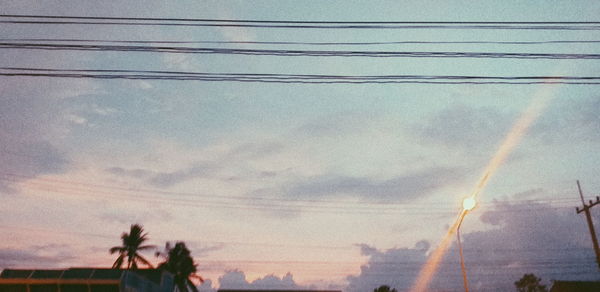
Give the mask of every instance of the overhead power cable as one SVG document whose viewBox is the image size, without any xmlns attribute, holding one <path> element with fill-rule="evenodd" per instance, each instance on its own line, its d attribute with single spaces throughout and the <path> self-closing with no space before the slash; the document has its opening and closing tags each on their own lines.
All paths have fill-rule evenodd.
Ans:
<svg viewBox="0 0 600 292">
<path fill-rule="evenodd" d="M 600 22 L 496 22 L 474 22 L 456 21 L 302 21 L 280 20 L 255 20 L 221 19 L 179 18 L 160 18 L 126 17 L 82 16 L 36 15 L 20 15 L 2 14 L 0 23 L 13 24 L 53 24 L 62 25 L 66 24 L 77 25 L 110 25 L 133 26 L 176 26 L 199 27 L 240 27 L 265 28 L 325 29 L 490 29 L 513 30 L 600 30 Z"/>
<path fill-rule="evenodd" d="M 573 54 L 551 53 L 517 53 L 495 52 L 435 52 L 413 51 L 375 51 L 309 50 L 284 50 L 262 49 L 207 48 L 195 47 L 161 46 L 106 45 L 84 44 L 62 44 L 40 43 L 12 43 L 0 42 L 0 48 L 9 49 L 63 50 L 90 51 L 105 51 L 138 52 L 173 53 L 198 54 L 222 54 L 245 55 L 280 56 L 334 57 L 392 57 L 415 58 L 497 58 L 520 59 L 600 59 L 600 54 Z"/>
<path fill-rule="evenodd" d="M 261 201 L 286 204 L 295 203 L 317 203 L 323 205 L 334 204 L 338 207 L 348 205 L 360 205 L 361 208 L 368 207 L 400 208 L 419 209 L 453 210 L 452 208 L 442 207 L 451 204 L 450 202 L 437 202 L 442 206 L 434 206 L 430 203 L 382 202 L 360 202 L 343 200 L 296 198 L 291 198 L 281 197 L 273 198 L 261 196 L 238 196 L 184 192 L 168 191 L 156 189 L 132 187 L 128 187 L 100 184 L 80 181 L 55 179 L 38 177 L 33 175 L 27 175 L 12 173 L 0 172 L 0 179 L 14 182 L 24 180 L 35 183 L 43 183 L 54 186 L 66 186 L 70 188 L 78 188 L 93 192 L 116 193 L 137 193 L 152 194 L 166 197 L 171 199 L 186 198 L 191 198 L 202 199 L 202 201 L 220 199 L 250 200 L 254 203 Z M 527 205 L 534 202 L 555 203 L 569 203 L 577 202 L 577 198 L 565 197 L 552 197 L 554 198 L 534 199 L 516 199 L 497 201 L 500 203 L 515 203 Z M 486 202 L 483 204 L 490 204 L 493 202 Z"/>
<path fill-rule="evenodd" d="M 396 208 L 395 207 L 411 209 L 441 209 L 430 204 L 401 203 L 385 202 L 359 202 L 339 200 L 315 199 L 304 199 L 280 197 L 276 198 L 272 198 L 260 196 L 239 196 L 182 192 L 168 191 L 155 189 L 127 187 L 83 182 L 79 181 L 42 178 L 34 176 L 11 173 L 0 172 L 0 180 L 5 180 L 11 182 L 15 182 L 21 180 L 26 180 L 33 183 L 41 183 L 55 187 L 66 187 L 70 189 L 74 189 L 85 190 L 92 193 L 132 193 L 137 194 L 141 193 L 158 195 L 170 199 L 179 199 L 183 197 L 186 202 L 189 198 L 199 199 L 204 202 L 208 199 L 213 200 L 217 199 L 231 200 L 252 201 L 253 204 L 257 204 L 257 201 L 265 201 L 271 203 L 279 203 L 287 205 L 295 203 L 317 203 L 323 205 L 334 204 L 338 207 L 350 204 L 352 206 L 358 205 L 362 208 L 369 207 Z M 443 207 L 442 209 L 446 211 L 450 209 Z"/>
<path fill-rule="evenodd" d="M 567 84 L 590 85 L 600 85 L 600 76 L 479 76 L 457 75 L 316 75 L 294 74 L 269 74 L 247 73 L 223 73 L 142 70 L 120 70 L 116 69 L 106 70 L 76 69 L 34 68 L 0 67 L 0 76 L 56 77 L 61 78 L 85 78 L 108 79 L 157 80 L 211 81 L 246 82 L 277 83 L 318 84 L 401 84 L 405 83 L 414 84 L 518 84 L 524 85 L 535 84 Z"/>
<path fill-rule="evenodd" d="M 210 208 L 217 208 L 251 210 L 288 211 L 297 211 L 318 213 L 339 214 L 343 213 L 389 215 L 401 213 L 436 215 L 454 214 L 453 208 L 431 206 L 427 207 L 421 204 L 391 203 L 384 204 L 363 202 L 354 202 L 325 200 L 306 200 L 279 198 L 269 198 L 246 196 L 242 197 L 236 196 L 208 196 L 200 194 L 169 192 L 147 189 L 124 189 L 119 187 L 84 183 L 73 181 L 54 180 L 38 178 L 28 180 L 24 186 L 31 190 L 43 191 L 82 198 L 93 199 L 107 199 L 126 200 L 132 202 L 152 203 Z M 495 212 L 515 212 L 530 211 L 528 203 L 516 208 L 512 207 L 508 210 L 501 210 Z M 11 174 L 5 174 L 4 178 L 0 176 L 1 181 L 16 182 L 16 178 L 24 177 Z M 548 209 L 563 209 L 564 207 L 553 206 Z M 179 195 L 191 195 L 184 197 Z"/>
<path fill-rule="evenodd" d="M 96 16 L 88 16 L 32 15 L 10 14 L 0 14 L 0 18 L 31 18 L 54 19 L 83 19 L 106 20 L 114 20 L 167 21 L 200 22 L 222 22 L 245 23 L 281 23 L 304 24 L 549 24 L 553 25 L 564 24 L 600 24 L 600 21 L 320 21 L 304 20 L 300 21 L 286 20 L 252 20 L 230 19 L 189 18 L 167 18 L 145 17 L 118 17 Z"/>
<path fill-rule="evenodd" d="M 483 44 L 506 45 L 535 45 L 558 44 L 593 44 L 600 43 L 600 40 L 557 40 L 535 41 L 426 41 L 420 40 L 398 41 L 366 42 L 310 42 L 288 41 L 228 41 L 200 40 L 196 41 L 190 40 L 185 41 L 167 40 L 113 40 L 91 39 L 59 39 L 37 38 L 6 38 L 0 40 L 0 42 L 72 42 L 95 43 L 121 43 L 128 44 L 132 43 L 153 44 L 240 44 L 263 45 L 300 45 L 323 46 L 358 46 L 381 45 L 401 45 L 440 44 L 444 45 L 449 44 Z"/>
</svg>

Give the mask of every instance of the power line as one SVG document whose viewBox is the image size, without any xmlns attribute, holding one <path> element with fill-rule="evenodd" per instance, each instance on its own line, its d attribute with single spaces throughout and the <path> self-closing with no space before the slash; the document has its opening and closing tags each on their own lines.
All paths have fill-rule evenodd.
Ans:
<svg viewBox="0 0 600 292">
<path fill-rule="evenodd" d="M 169 191 L 136 187 L 126 187 L 85 182 L 69 180 L 44 178 L 34 175 L 29 175 L 18 173 L 0 172 L 5 178 L 0 180 L 14 182 L 22 180 L 55 184 L 64 184 L 70 187 L 77 186 L 94 189 L 94 188 L 107 189 L 112 191 L 131 192 L 138 193 L 142 192 L 168 196 L 171 198 L 174 196 L 216 199 L 233 199 L 259 201 L 278 202 L 286 203 L 291 202 L 330 204 L 359 204 L 362 206 L 404 206 L 411 208 L 419 207 L 428 209 L 437 208 L 430 203 L 402 203 L 380 202 L 360 202 L 344 200 L 310 199 L 286 198 L 275 198 L 251 196 L 233 196 L 229 195 L 225 196 L 214 194 L 207 194 L 184 192 Z M 527 204 L 541 202 L 554 204 L 558 203 L 563 204 L 569 204 L 577 200 L 573 198 L 564 196 L 566 197 L 541 198 L 533 199 L 509 199 L 499 200 L 495 199 L 487 203 L 510 203 Z M 40 158 L 41 156 L 28 155 L 6 150 L 0 150 L 0 152 L 9 155 L 28 158 Z M 453 202 L 436 202 L 442 205 L 449 205 Z M 21 164 L 26 161 L 20 161 Z"/>
<path fill-rule="evenodd" d="M 116 17 L 94 16 L 38 15 L 0 14 L 0 18 L 31 18 L 54 19 L 84 19 L 107 20 L 135 20 L 144 21 L 148 20 L 153 21 L 172 21 L 195 22 L 222 22 L 245 23 L 282 23 L 305 24 L 550 24 L 600 24 L 600 22 L 594 21 L 311 21 L 275 20 L 252 20 L 230 19 L 189 18 L 164 18 L 142 17 Z"/>
<path fill-rule="evenodd" d="M 81 189 L 65 186 L 48 185 L 42 183 L 29 181 L 26 186 L 31 189 L 44 191 L 66 195 L 75 196 L 79 198 L 82 196 L 94 199 L 109 199 L 124 200 L 132 202 L 163 204 L 190 207 L 215 209 L 213 208 L 248 210 L 256 210 L 274 212 L 300 212 L 334 214 L 357 214 L 376 215 L 381 216 L 402 214 L 425 215 L 435 215 L 452 214 L 455 212 L 450 208 L 438 208 L 438 210 L 426 210 L 430 212 L 425 212 L 424 207 L 413 207 L 391 204 L 391 206 L 378 208 L 374 207 L 358 205 L 352 206 L 313 205 L 289 204 L 276 204 L 254 203 L 247 199 L 242 201 L 220 200 L 169 198 L 135 194 L 122 194 L 98 190 Z M 529 212 L 531 208 L 510 208 L 512 209 L 497 211 L 502 213 L 513 212 Z M 545 209 L 568 209 L 568 207 L 548 207 Z"/>
<path fill-rule="evenodd" d="M 256 49 L 218 48 L 213 48 L 170 46 L 139 46 L 80 44 L 24 43 L 13 43 L 1 42 L 0 48 L 9 49 L 54 50 L 99 51 L 140 52 L 169 53 L 202 54 L 222 54 L 245 55 L 274 56 L 334 57 L 348 57 L 409 58 L 486 58 L 521 59 L 600 59 L 600 54 L 530 53 L 483 52 L 437 52 L 415 51 L 345 51 L 337 50 L 333 51 L 317 50 L 290 50 Z"/>
<path fill-rule="evenodd" d="M 331 207 L 358 207 L 362 209 L 388 210 L 400 210 L 397 208 L 405 208 L 411 210 L 425 209 L 429 210 L 433 209 L 439 211 L 454 211 L 454 208 L 438 206 L 433 206 L 429 203 L 424 203 L 378 202 L 363 202 L 336 200 L 318 199 L 275 198 L 252 196 L 236 196 L 180 192 L 164 191 L 155 189 L 123 187 L 81 182 L 70 180 L 62 180 L 41 178 L 11 173 L 0 173 L 4 178 L 0 177 L 0 180 L 4 180 L 13 182 L 21 179 L 25 179 L 30 183 L 40 184 L 40 185 L 74 190 L 115 194 L 115 191 L 127 194 L 133 193 L 137 196 L 145 198 L 157 198 L 138 194 L 145 193 L 159 195 L 166 199 L 182 199 L 184 202 L 195 201 L 191 199 L 200 199 L 204 202 L 221 202 L 225 200 L 251 201 L 254 206 L 259 201 L 267 202 L 259 204 L 268 204 L 281 203 L 290 206 L 303 207 L 301 206 L 314 207 L 314 205 L 307 205 L 311 203 L 320 204 L 319 207 L 328 207 L 334 204 L 336 205 Z M 536 200 L 507 200 L 501 202 L 517 203 L 527 206 L 533 201 L 539 202 L 540 201 L 551 203 L 570 204 L 575 199 L 565 198 L 538 199 Z M 301 203 L 305 205 L 288 205 L 291 203 Z"/>
<path fill-rule="evenodd" d="M 589 31 L 594 30 L 600 30 L 600 25 L 590 25 L 586 26 L 582 25 L 425 25 L 421 24 L 417 25 L 283 25 L 261 24 L 243 24 L 221 23 L 217 24 L 209 23 L 185 23 L 163 22 L 131 22 L 119 21 L 115 22 L 107 21 L 73 21 L 69 20 L 57 21 L 38 21 L 32 20 L 28 21 L 20 20 L 0 20 L 0 23 L 7 24 L 27 24 L 50 25 L 102 25 L 125 26 L 156 26 L 179 27 L 208 27 L 263 28 L 303 29 L 400 29 L 423 29 L 432 30 L 436 29 L 465 30 L 561 30 L 574 31 L 585 30 Z"/>
<path fill-rule="evenodd" d="M 314 205 L 305 205 L 294 203 L 296 204 L 277 204 L 259 203 L 251 202 L 250 198 L 238 201 L 220 201 L 201 199 L 168 198 L 136 194 L 117 194 L 110 192 L 99 190 L 79 189 L 66 186 L 59 186 L 33 182 L 27 182 L 30 188 L 53 192 L 65 195 L 70 195 L 79 197 L 84 196 L 96 199 L 101 199 L 112 198 L 122 200 L 135 201 L 145 203 L 158 203 L 163 204 L 210 208 L 219 208 L 249 210 L 278 211 L 290 212 L 301 211 L 301 212 L 335 214 L 361 214 L 394 215 L 399 213 L 436 215 L 445 213 L 452 214 L 453 212 L 448 209 L 431 212 L 423 213 L 425 207 L 401 207 L 385 206 L 379 207 L 355 205 L 356 206 Z M 6 180 L 1 177 L 0 180 Z"/>
<path fill-rule="evenodd" d="M 5 14 L 0 17 L 9 20 L 1 20 L 0 23 L 15 24 L 63 24 L 86 25 L 116 25 L 139 26 L 176 26 L 199 27 L 236 27 L 269 28 L 321 29 L 491 29 L 514 30 L 598 30 L 600 22 L 584 22 L 580 21 L 572 22 L 485 22 L 445 21 L 299 21 L 277 20 L 250 20 L 228 19 L 171 18 L 127 17 L 79 16 L 41 15 L 15 15 Z"/>
<path fill-rule="evenodd" d="M 39 182 L 46 183 L 50 186 L 61 187 L 65 187 L 73 189 L 78 189 L 74 186 L 80 186 L 79 190 L 96 191 L 111 191 L 112 194 L 115 191 L 130 193 L 150 193 L 165 196 L 170 199 L 175 198 L 172 196 L 200 199 L 214 199 L 250 201 L 254 204 L 258 201 L 264 201 L 274 203 L 282 203 L 286 204 L 293 203 L 311 203 L 345 205 L 359 205 L 362 207 L 381 207 L 385 208 L 396 207 L 405 207 L 410 209 L 427 208 L 425 209 L 437 208 L 428 204 L 402 203 L 395 203 L 387 202 L 383 203 L 373 202 L 357 202 L 337 200 L 317 199 L 278 198 L 274 198 L 251 196 L 226 196 L 220 195 L 182 192 L 166 191 L 154 189 L 113 186 L 90 183 L 68 180 L 63 180 L 40 178 L 32 176 L 10 173 L 0 173 L 4 178 L 0 177 L 0 180 L 12 181 L 13 182 L 19 179 L 25 179 L 29 182 Z M 447 207 L 443 210 L 449 210 Z"/>
<path fill-rule="evenodd" d="M 477 44 L 522 45 L 566 44 L 593 44 L 600 43 L 600 40 L 558 40 L 536 41 L 420 41 L 416 40 L 404 41 L 361 42 L 310 42 L 288 41 L 212 41 L 208 40 L 202 41 L 196 41 L 190 40 L 186 41 L 166 40 L 112 40 L 90 39 L 63 39 L 59 38 L 55 39 L 41 38 L 6 38 L 0 40 L 3 42 L 26 42 L 30 41 L 39 42 L 78 42 L 101 43 L 137 43 L 160 44 L 241 44 L 264 45 L 300 45 L 323 46 L 358 46 L 381 45 L 427 44 Z"/>
<path fill-rule="evenodd" d="M 212 240 L 193 241 L 185 240 L 185 241 L 197 244 L 216 245 L 253 246 L 262 246 L 272 248 L 293 248 L 316 249 L 321 249 L 358 250 L 359 246 L 353 245 L 334 246 L 328 245 L 281 244 L 269 242 L 251 242 Z M 59 230 L 47 228 L 33 227 L 19 227 L 4 225 L 0 225 L 0 229 L 22 232 L 27 232 L 29 235 L 32 232 L 44 232 L 56 234 L 74 235 L 78 235 L 86 237 L 96 237 L 110 239 L 118 239 L 118 234 L 110 235 L 68 230 Z M 574 247 L 548 248 L 540 247 L 538 248 L 506 248 L 494 249 L 494 252 L 501 252 L 513 254 L 516 252 L 528 252 L 551 251 L 581 251 L 589 249 L 585 247 Z M 489 252 L 489 249 L 465 249 L 466 253 L 475 252 Z M 538 259 L 534 260 L 537 263 L 553 261 L 555 259 Z M 375 264 L 385 263 L 389 264 L 398 262 L 386 261 L 376 261 Z M 572 259 L 569 262 L 579 263 L 580 261 Z M 504 264 L 510 264 L 510 260 L 505 260 Z M 165 238 L 157 238 L 157 240 L 169 240 Z M 593 261 L 586 261 L 593 265 Z M 246 260 L 249 261 L 258 261 L 256 260 Z M 418 262 L 408 262 L 411 263 L 420 263 Z"/>
<path fill-rule="evenodd" d="M 109 70 L 67 69 L 0 67 L 0 76 L 52 77 L 59 78 L 84 78 L 107 79 L 156 80 L 210 81 L 245 82 L 276 83 L 315 84 L 510 84 L 515 85 L 548 84 L 593 85 L 600 85 L 600 77 L 594 76 L 478 76 L 456 75 L 318 75 L 284 74 L 231 73 L 188 72 L 144 70 L 119 70 L 115 69 Z"/>
</svg>

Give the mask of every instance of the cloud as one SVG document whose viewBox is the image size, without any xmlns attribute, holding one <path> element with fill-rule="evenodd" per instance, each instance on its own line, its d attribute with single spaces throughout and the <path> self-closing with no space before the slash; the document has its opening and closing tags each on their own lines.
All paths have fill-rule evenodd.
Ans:
<svg viewBox="0 0 600 292">
<path fill-rule="evenodd" d="M 428 195 L 446 186 L 459 182 L 463 177 L 457 169 L 443 168 L 432 168 L 423 171 L 412 173 L 386 180 L 377 180 L 365 177 L 333 176 L 322 176 L 305 179 L 304 181 L 294 184 L 289 187 L 284 187 L 283 193 L 287 196 L 296 198 L 342 196 L 351 196 L 371 201 L 394 202 L 404 201 Z"/>
<path fill-rule="evenodd" d="M 235 162 L 241 159 L 251 159 L 262 158 L 270 156 L 276 154 L 280 152 L 284 149 L 284 145 L 280 143 L 274 142 L 269 142 L 267 141 L 258 143 L 256 142 L 252 142 L 244 143 L 240 145 L 235 147 L 230 151 L 223 157 L 224 162 Z"/>
<path fill-rule="evenodd" d="M 220 168 L 211 162 L 198 162 L 190 166 L 174 171 L 167 171 L 161 172 L 138 168 L 128 169 L 116 166 L 104 169 L 104 171 L 116 176 L 126 177 L 145 180 L 144 181 L 149 184 L 158 187 L 169 187 L 180 183 L 198 178 L 213 176 Z"/>
<path fill-rule="evenodd" d="M 64 172 L 69 164 L 69 158 L 63 149 L 65 139 L 75 127 L 79 127 L 88 122 L 86 118 L 74 112 L 75 104 L 73 100 L 81 96 L 97 92 L 100 88 L 94 83 L 87 80 L 44 80 L 28 78 L 11 79 L 7 78 L 0 78 L 0 133 L 0 171 L 4 173 L 17 174 L 27 177 L 33 177 L 44 174 Z M 22 179 L 16 179 L 9 182 L 0 180 L 0 191 L 8 191 L 12 184 Z"/>
<path fill-rule="evenodd" d="M 382 127 L 377 123 L 381 123 L 382 117 L 374 114 L 353 112 L 343 112 L 345 113 L 332 114 L 320 117 L 321 118 L 307 122 L 295 130 L 295 133 L 309 137 L 330 138 L 334 138 L 348 135 L 352 135 L 367 131 L 371 131 L 375 128 Z"/>
<path fill-rule="evenodd" d="M 23 249 L 5 248 L 0 248 L 0 268 L 37 268 L 56 267 L 56 265 L 75 259 L 75 257 L 71 255 L 66 251 L 66 247 L 61 245 L 45 245 L 43 246 L 31 246 Z"/>
<path fill-rule="evenodd" d="M 127 208 L 117 207 L 113 207 L 109 210 L 104 212 L 98 215 L 98 218 L 107 222 L 123 224 L 131 224 L 135 222 L 170 222 L 174 219 L 173 215 L 169 212 L 165 210 L 159 209 L 156 207 L 152 208 L 148 208 L 141 210 L 132 210 Z"/>
<path fill-rule="evenodd" d="M 253 290 L 262 289 L 301 289 L 306 288 L 297 284 L 296 284 L 292 274 L 288 273 L 281 278 L 274 275 L 269 275 L 256 279 L 251 282 L 247 281 L 245 274 L 241 271 L 236 270 L 227 272 L 219 278 L 219 285 L 220 289 L 255 289 Z"/>
<path fill-rule="evenodd" d="M 280 152 L 283 147 L 281 143 L 267 142 L 261 143 L 243 143 L 228 147 L 228 149 L 219 153 L 202 153 L 204 160 L 197 161 L 184 167 L 180 167 L 171 171 L 159 171 L 140 168 L 127 168 L 115 166 L 104 169 L 104 171 L 116 176 L 121 176 L 143 180 L 147 183 L 154 186 L 164 188 L 170 187 L 184 182 L 200 178 L 215 178 L 221 180 L 231 181 L 240 179 L 240 176 L 232 175 L 219 176 L 223 171 L 232 170 L 238 170 L 242 169 L 241 164 L 249 164 L 254 160 L 258 160 L 269 157 Z M 267 178 L 277 176 L 278 172 L 269 170 L 256 169 L 250 173 L 244 173 L 245 177 L 254 178 Z M 198 156 L 198 154 L 192 154 L 191 155 Z"/>
<path fill-rule="evenodd" d="M 514 282 L 526 273 L 533 273 L 542 278 L 547 285 L 552 280 L 600 280 L 597 270 L 586 224 L 581 214 L 576 214 L 572 208 L 557 208 L 544 203 L 513 204 L 503 201 L 497 201 L 492 208 L 482 214 L 480 220 L 490 228 L 486 230 L 466 233 L 463 226 L 463 245 L 470 286 L 475 290 L 514 291 Z M 388 285 L 402 291 L 410 289 L 426 259 L 429 243 L 421 240 L 414 248 L 397 248 L 381 251 L 367 245 L 360 245 L 362 254 L 369 257 L 368 263 L 362 266 L 360 274 L 348 277 L 347 292 L 369 291 L 381 285 Z M 461 290 L 463 284 L 460 270 L 457 245 L 453 244 L 444 257 L 429 289 Z"/>
<path fill-rule="evenodd" d="M 510 127 L 514 120 L 514 116 L 506 114 L 492 108 L 483 107 L 477 108 L 471 107 L 464 105 L 455 105 L 439 112 L 431 117 L 422 125 L 414 125 L 414 132 L 425 142 L 440 144 L 449 147 L 456 147 L 465 151 L 472 151 L 486 147 L 495 146 Z"/>
<path fill-rule="evenodd" d="M 148 183 L 158 187 L 168 187 L 182 182 L 200 177 L 208 177 L 212 175 L 218 168 L 214 163 L 208 162 L 196 162 L 193 166 L 175 171 L 171 172 L 164 172 L 158 173 L 154 175 L 149 179 L 148 178 Z"/>
<path fill-rule="evenodd" d="M 147 170 L 141 169 L 125 169 L 121 167 L 111 167 L 106 169 L 105 170 L 105 171 L 111 174 L 118 176 L 124 176 L 134 178 L 142 178 L 147 177 L 153 174 L 153 172 Z"/>
<path fill-rule="evenodd" d="M 55 146 L 46 135 L 46 130 L 52 132 L 47 125 L 56 122 L 52 116 L 44 110 L 54 107 L 48 102 L 41 104 L 36 98 L 23 96 L 17 98 L 2 96 L 1 100 L 0 115 L 0 171 L 6 174 L 17 174 L 12 181 L 0 181 L 0 191 L 9 191 L 11 183 L 22 180 L 18 176 L 26 177 L 63 171 L 68 163 L 66 155 Z"/>
<path fill-rule="evenodd" d="M 425 245 L 421 242 L 414 248 L 394 248 L 383 252 L 371 247 L 365 245 L 361 245 L 361 253 L 369 257 L 369 262 L 365 265 L 361 266 L 361 273 L 357 276 L 348 276 L 348 286 L 346 291 L 370 291 L 382 285 L 386 285 L 397 288 L 400 291 L 410 288 L 411 281 L 416 277 L 420 267 L 426 260 L 426 256 L 427 248 L 424 249 Z"/>
<path fill-rule="evenodd" d="M 210 279 L 206 279 L 201 285 L 197 287 L 199 292 L 215 292 L 218 290 L 212 286 L 213 284 L 211 280 Z"/>
</svg>

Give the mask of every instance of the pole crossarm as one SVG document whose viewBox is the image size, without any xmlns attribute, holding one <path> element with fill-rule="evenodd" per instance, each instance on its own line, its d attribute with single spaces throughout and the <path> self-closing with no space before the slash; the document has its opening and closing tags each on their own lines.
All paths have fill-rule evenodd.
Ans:
<svg viewBox="0 0 600 292">
<path fill-rule="evenodd" d="M 596 205 L 600 204 L 600 196 L 596 196 L 596 201 L 594 202 L 591 200 L 589 200 L 589 204 L 585 205 L 587 204 L 583 203 L 583 207 L 581 209 L 578 207 L 576 207 L 576 210 L 578 214 L 587 210 Z"/>
</svg>

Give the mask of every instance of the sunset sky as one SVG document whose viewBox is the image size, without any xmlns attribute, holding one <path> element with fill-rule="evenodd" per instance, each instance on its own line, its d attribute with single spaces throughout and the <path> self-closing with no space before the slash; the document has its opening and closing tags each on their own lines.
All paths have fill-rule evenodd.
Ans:
<svg viewBox="0 0 600 292">
<path fill-rule="evenodd" d="M 116 258 L 107 252 L 135 222 L 143 225 L 151 241 L 161 250 L 167 241 L 185 241 L 199 265 L 199 274 L 208 279 L 201 291 L 217 288 L 329 288 L 352 292 L 369 291 L 384 284 L 408 291 L 429 254 L 435 248 L 460 211 L 462 199 L 473 192 L 484 171 L 511 128 L 532 104 L 541 110 L 481 193 L 479 207 L 467 215 L 461 229 L 470 283 L 476 291 L 507 291 L 525 273 L 534 273 L 549 285 L 551 280 L 600 280 L 585 219 L 574 207 L 581 206 L 576 180 L 580 180 L 587 199 L 600 195 L 600 86 L 564 84 L 315 84 L 214 81 L 136 80 L 0 76 L 0 268 L 110 267 Z M 375 29 L 271 28 L 262 27 L 58 24 L 6 23 L 7 15 L 39 15 L 293 21 L 525 21 L 537 22 L 600 21 L 599 1 L 274 1 L 142 1 L 105 4 L 101 1 L 2 1 L 0 5 L 0 43 L 94 44 L 278 50 L 600 54 L 600 26 L 592 29 L 467 29 L 463 28 Z M 217 73 L 335 75 L 600 76 L 600 59 L 555 59 L 272 56 L 116 51 L 38 50 L 0 46 L 0 74 L 18 68 L 105 70 L 142 70 Z M 457 248 L 453 242 L 433 280 L 431 289 L 461 290 L 462 285 Z M 113 41 L 181 41 L 197 43 L 121 43 Z M 592 209 L 597 228 L 600 224 L 600 206 Z M 144 255 L 156 264 L 161 261 L 150 252 Z"/>
</svg>

